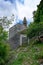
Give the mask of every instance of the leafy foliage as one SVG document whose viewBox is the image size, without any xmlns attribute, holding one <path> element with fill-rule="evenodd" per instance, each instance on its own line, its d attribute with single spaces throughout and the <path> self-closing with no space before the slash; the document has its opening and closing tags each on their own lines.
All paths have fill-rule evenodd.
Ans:
<svg viewBox="0 0 43 65">
<path fill-rule="evenodd" d="M 39 23 L 39 22 L 43 21 L 43 0 L 41 0 L 39 5 L 37 5 L 37 10 L 33 12 L 34 23 L 35 22 Z"/>
<path fill-rule="evenodd" d="M 0 26 L 0 65 L 4 65 L 8 58 L 8 56 L 10 49 L 9 44 L 8 46 L 7 41 L 8 33 L 2 28 L 4 27 Z"/>
<path fill-rule="evenodd" d="M 5 29 L 4 27 L 9 27 L 9 25 L 11 22 L 12 21 L 7 19 L 9 18 L 5 17 L 2 17 L 4 18 L 0 18 L 0 23 L 2 23 L 0 26 L 0 65 L 5 65 L 6 62 L 9 58 L 10 47 L 7 43 L 8 33 Z"/>
<path fill-rule="evenodd" d="M 37 10 L 33 12 L 33 20 L 35 20 L 31 23 L 30 24 L 27 31 L 27 35 L 30 39 L 31 38 L 35 36 L 38 36 L 43 33 L 43 0 L 41 0 L 39 5 L 37 6 Z"/>
<path fill-rule="evenodd" d="M 3 41 L 7 40 L 8 34 L 3 28 L 4 27 L 0 26 L 0 42 Z"/>
<path fill-rule="evenodd" d="M 3 42 L 1 42 L 0 45 L 0 65 L 4 65 L 8 59 L 9 54 L 10 50 L 10 49 L 9 45 Z"/>
<path fill-rule="evenodd" d="M 0 23 L 2 24 L 3 28 L 9 28 L 9 24 L 12 24 L 12 21 L 14 21 L 14 15 L 13 15 L 10 17 L 9 18 L 5 16 L 1 17 L 0 18 Z"/>
<path fill-rule="evenodd" d="M 40 36 L 38 35 L 42 34 L 43 30 L 43 22 L 38 23 L 40 24 L 32 23 L 30 24 L 27 31 L 27 35 L 30 39 L 31 38 L 35 36 Z"/>
</svg>

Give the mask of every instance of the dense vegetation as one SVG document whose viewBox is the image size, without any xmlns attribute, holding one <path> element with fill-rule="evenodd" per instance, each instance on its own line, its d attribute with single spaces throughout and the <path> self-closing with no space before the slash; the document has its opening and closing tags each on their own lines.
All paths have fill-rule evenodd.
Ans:
<svg viewBox="0 0 43 65">
<path fill-rule="evenodd" d="M 43 0 L 41 0 L 39 5 L 37 6 L 37 10 L 33 12 L 33 20 L 35 20 L 31 23 L 30 24 L 28 28 L 27 35 L 29 38 L 35 37 L 36 36 L 40 36 L 43 32 Z"/>
<path fill-rule="evenodd" d="M 11 61 L 6 65 L 40 65 L 40 63 L 39 59 L 43 58 L 43 43 L 39 44 L 41 43 L 36 43 L 36 44 L 23 47 L 24 46 L 20 47 L 13 52 L 14 56 L 13 57 L 15 58 L 11 59 Z"/>
<path fill-rule="evenodd" d="M 9 44 L 8 46 L 6 41 L 8 37 L 8 35 L 7 32 L 4 30 L 3 26 L 0 26 L 0 65 L 5 65 L 5 63 L 6 63 L 6 65 L 39 65 L 40 63 L 39 59 L 43 59 L 43 43 L 42 42 L 36 41 L 34 44 L 31 44 L 28 46 L 27 47 L 20 47 L 14 51 L 13 51 L 14 53 L 13 54 L 14 56 L 11 58 L 11 61 L 8 64 L 6 63 L 9 58 L 9 52 L 10 52 Z M 32 23 L 30 23 L 30 25 L 28 26 L 28 29 L 27 29 L 27 35 L 30 39 L 37 36 L 39 37 L 43 33 L 43 0 L 40 1 L 40 4 L 37 6 L 37 10 L 33 12 L 33 19 L 34 21 Z M 6 16 L 5 18 L 0 19 L 0 21 L 2 21 L 2 23 L 4 22 L 4 23 L 6 23 L 6 20 L 8 21 L 7 24 L 9 26 L 10 21 L 9 20 L 7 20 Z M 26 18 L 25 17 L 23 21 L 25 21 L 24 25 L 26 23 L 27 24 L 26 22 Z M 6 19 L 6 20 L 5 19 Z M 33 41 L 32 41 L 33 42 Z M 13 58 L 13 59 L 12 59 Z"/>
<path fill-rule="evenodd" d="M 5 29 L 5 27 L 8 27 L 11 22 L 11 21 L 6 18 L 8 17 L 2 17 L 4 18 L 0 18 L 0 24 L 1 22 L 0 27 L 0 65 L 5 65 L 5 64 L 9 58 L 10 48 L 9 44 L 7 42 L 8 37 L 8 33 Z"/>
<path fill-rule="evenodd" d="M 39 5 L 37 5 L 37 10 L 33 12 L 34 23 L 35 22 L 37 22 L 38 23 L 43 21 L 43 0 L 41 0 Z"/>
<path fill-rule="evenodd" d="M 30 24 L 27 30 L 28 31 L 27 34 L 29 38 L 35 37 L 36 36 L 40 36 L 43 32 L 43 22 L 41 22 L 37 24 L 33 22 L 33 23 Z"/>
<path fill-rule="evenodd" d="M 33 19 L 34 21 L 32 23 L 30 23 L 30 25 L 28 26 L 28 29 L 27 29 L 27 36 L 30 38 L 31 42 L 29 43 L 29 46 L 26 47 L 23 47 L 24 46 L 20 47 L 14 51 L 16 53 L 14 55 L 15 55 L 15 58 L 13 60 L 11 60 L 12 62 L 9 62 L 8 65 L 40 65 L 42 63 L 40 61 L 43 60 L 43 42 L 40 42 L 40 41 L 35 41 L 35 40 L 33 40 L 32 38 L 35 37 L 35 38 L 38 36 L 39 37 L 40 35 L 43 34 L 43 1 L 41 0 L 39 5 L 37 6 L 37 10 L 33 12 Z M 26 22 L 26 19 L 22 20 Z M 34 44 L 32 44 L 34 42 Z M 32 40 L 31 39 L 32 39 Z M 34 41 L 35 41 L 35 42 Z"/>
<path fill-rule="evenodd" d="M 4 42 L 0 42 L 0 65 L 5 65 L 5 64 L 7 61 L 9 57 L 10 48 L 8 44 Z"/>
</svg>

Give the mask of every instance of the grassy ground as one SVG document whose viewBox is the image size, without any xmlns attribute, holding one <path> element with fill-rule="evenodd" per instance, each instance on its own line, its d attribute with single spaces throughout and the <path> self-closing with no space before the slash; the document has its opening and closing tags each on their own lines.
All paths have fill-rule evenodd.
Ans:
<svg viewBox="0 0 43 65">
<path fill-rule="evenodd" d="M 38 59 L 42 57 L 43 57 L 43 43 L 38 43 L 40 44 L 36 44 L 24 47 L 21 47 L 14 51 L 15 53 L 15 59 L 12 60 L 14 61 L 10 64 L 8 65 L 40 65 Z"/>
</svg>

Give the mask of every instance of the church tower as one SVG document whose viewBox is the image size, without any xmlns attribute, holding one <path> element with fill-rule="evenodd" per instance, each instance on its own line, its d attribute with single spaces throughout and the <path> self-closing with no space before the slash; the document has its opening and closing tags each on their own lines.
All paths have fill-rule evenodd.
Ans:
<svg viewBox="0 0 43 65">
<path fill-rule="evenodd" d="M 23 25 L 27 27 L 27 21 L 25 16 L 23 20 Z"/>
</svg>

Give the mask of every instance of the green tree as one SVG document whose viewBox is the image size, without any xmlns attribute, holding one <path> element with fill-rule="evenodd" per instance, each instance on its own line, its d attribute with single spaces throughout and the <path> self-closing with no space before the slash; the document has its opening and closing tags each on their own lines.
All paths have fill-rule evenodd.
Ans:
<svg viewBox="0 0 43 65">
<path fill-rule="evenodd" d="M 1 17 L 0 18 L 0 24 L 1 24 L 3 28 L 9 28 L 9 25 L 13 23 L 11 22 L 14 21 L 14 15 L 13 15 L 9 18 L 5 16 Z"/>
<path fill-rule="evenodd" d="M 31 23 L 30 24 L 27 31 L 27 35 L 30 39 L 34 37 L 38 36 L 38 38 L 40 41 L 39 37 L 43 32 L 43 0 L 41 0 L 39 5 L 37 5 L 37 10 L 33 12 L 33 20 L 35 20 Z"/>
<path fill-rule="evenodd" d="M 41 0 L 39 5 L 37 5 L 37 10 L 33 12 L 33 16 L 34 22 L 40 23 L 39 22 L 43 21 L 43 0 Z"/>
<path fill-rule="evenodd" d="M 27 30 L 27 35 L 31 40 L 32 37 L 36 37 L 41 35 L 43 32 L 43 22 L 41 22 L 38 24 L 33 22 L 33 23 L 30 24 Z"/>
<path fill-rule="evenodd" d="M 8 33 L 5 29 L 5 27 L 9 27 L 9 23 L 10 24 L 12 20 L 7 18 L 8 17 L 2 17 L 4 18 L 0 18 L 0 24 L 1 22 L 0 29 L 0 65 L 5 65 L 5 64 L 8 59 L 9 54 L 10 50 L 10 47 L 7 42 L 8 34 Z"/>
</svg>

